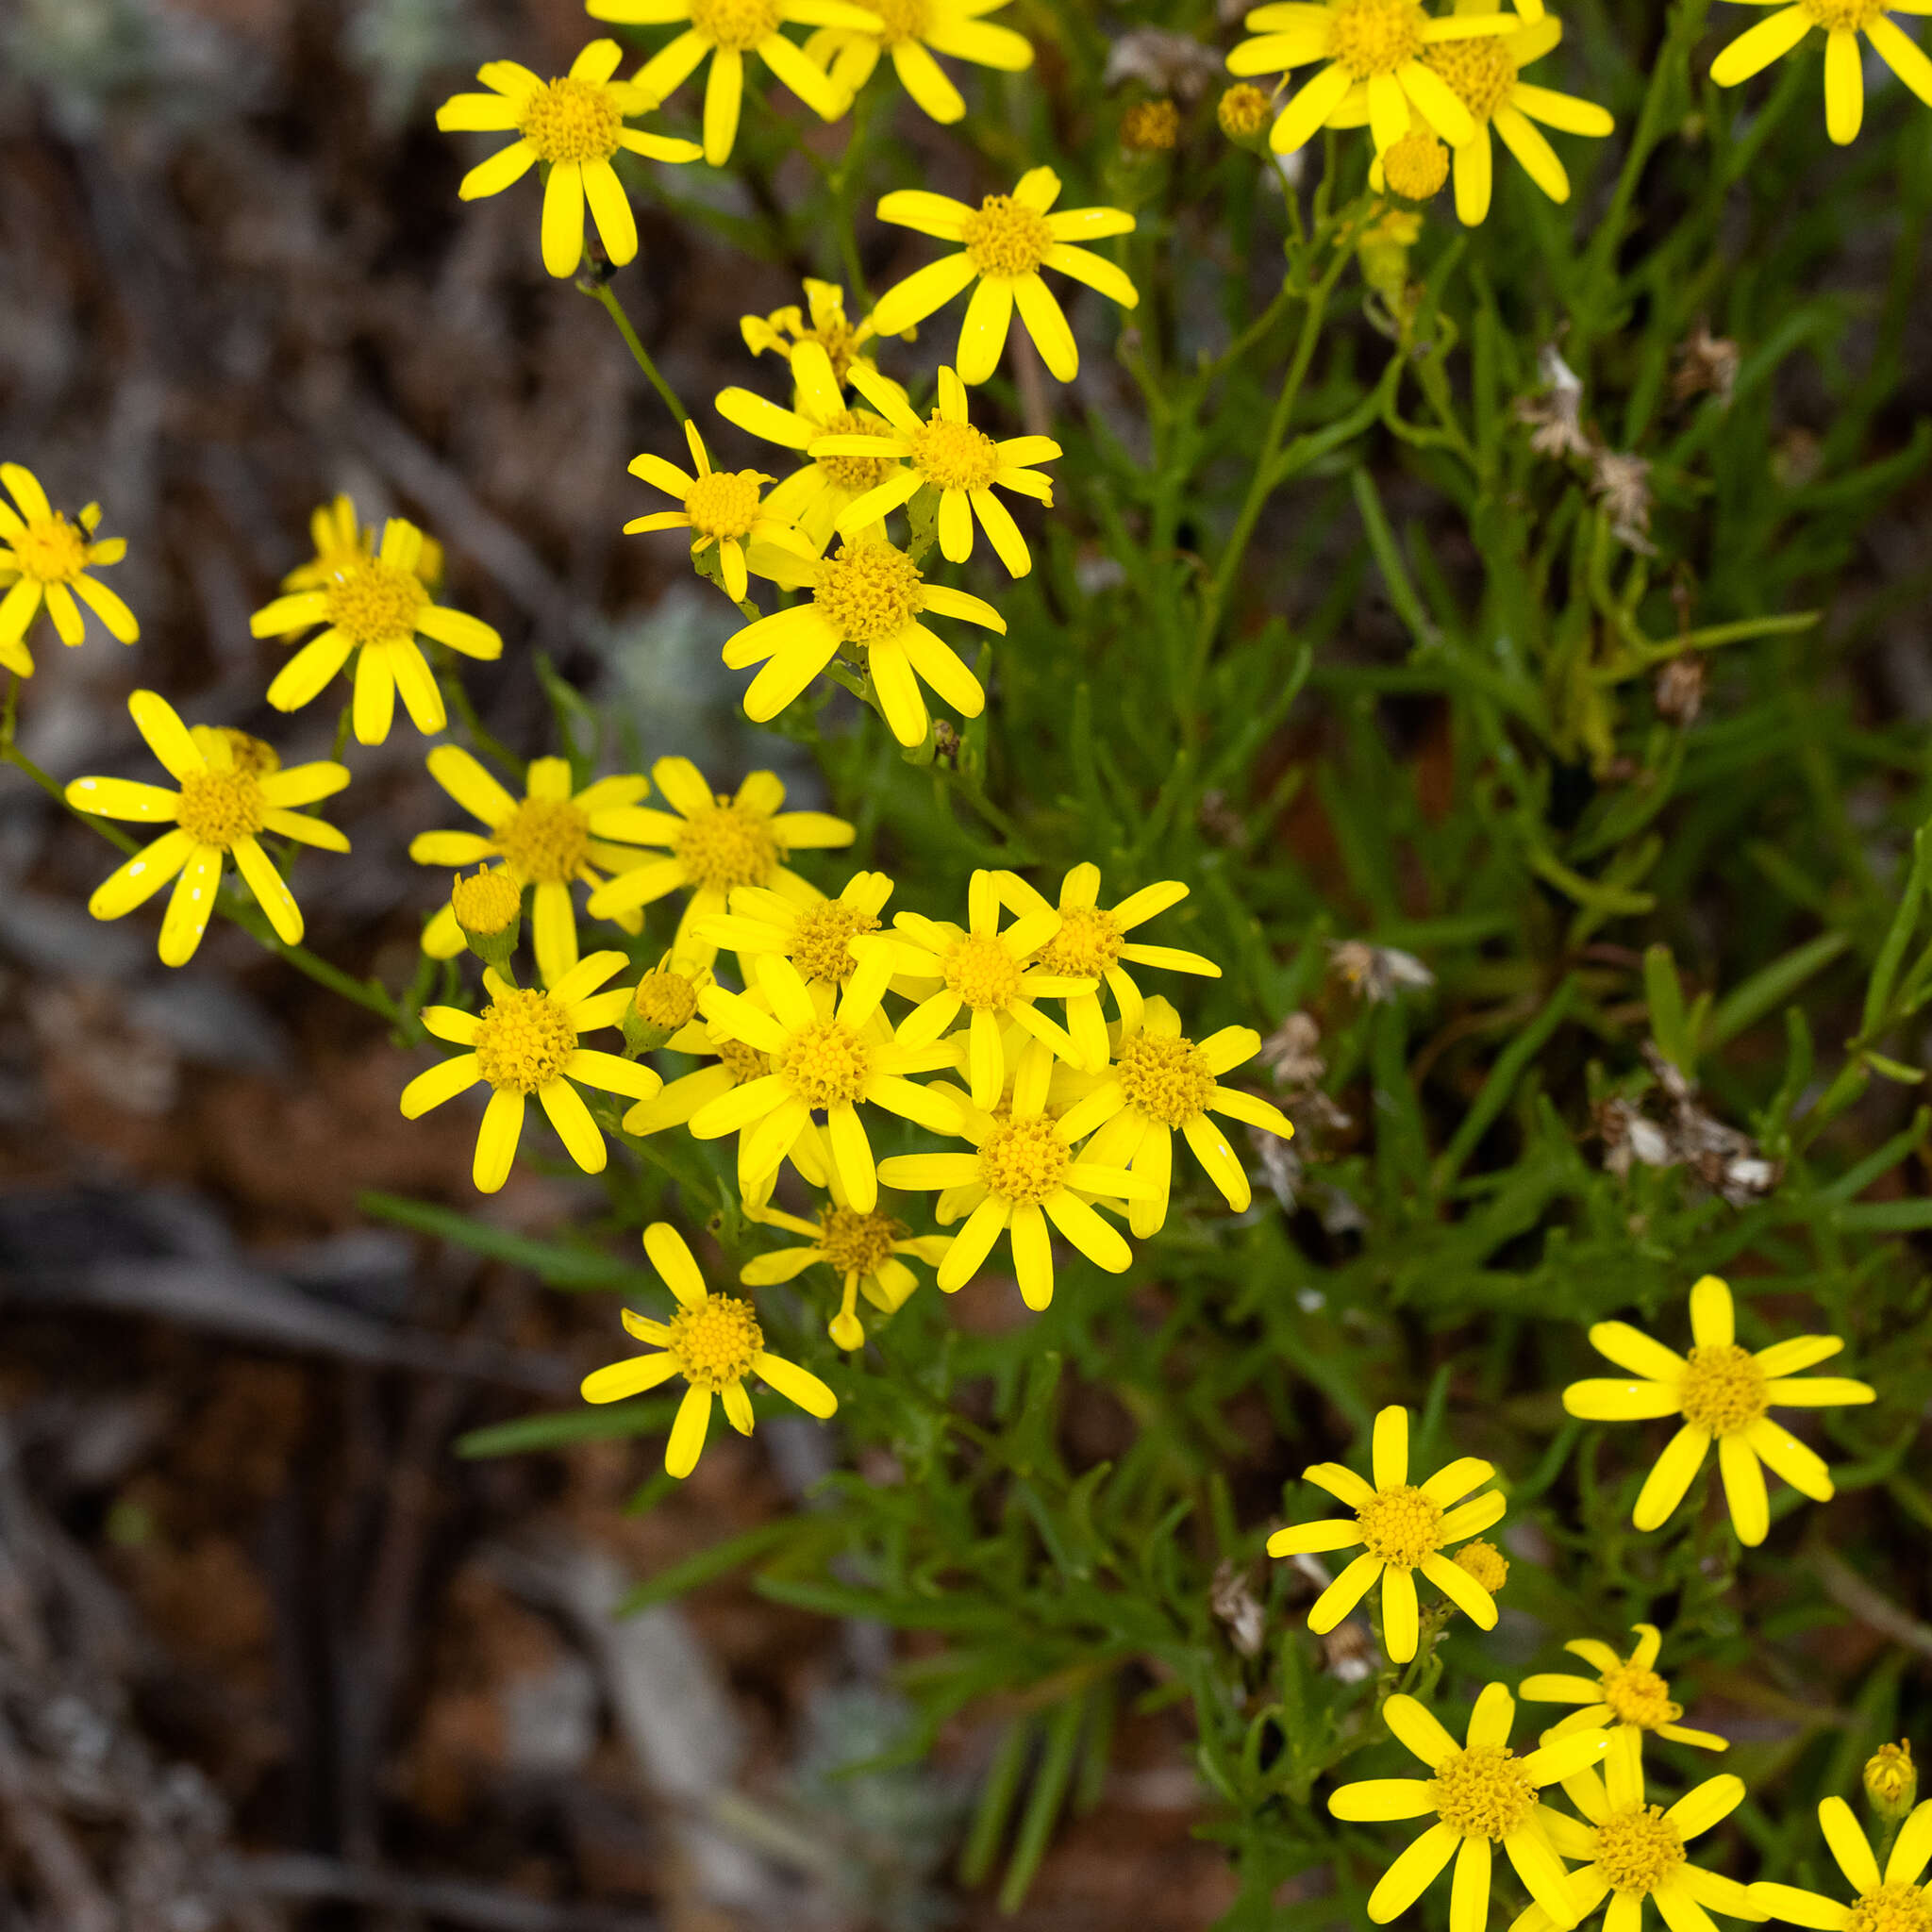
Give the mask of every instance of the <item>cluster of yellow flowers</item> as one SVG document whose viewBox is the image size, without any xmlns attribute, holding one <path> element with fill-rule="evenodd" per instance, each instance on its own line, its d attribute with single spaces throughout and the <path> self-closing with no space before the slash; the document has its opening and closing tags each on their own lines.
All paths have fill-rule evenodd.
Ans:
<svg viewBox="0 0 1932 1932">
<path fill-rule="evenodd" d="M 1927 1932 L 1932 1907 L 1919 1883 L 1932 1853 L 1932 1805 L 1920 1807 L 1899 1834 L 1884 1874 L 1841 1799 L 1820 1807 L 1828 1843 L 1859 1896 L 1850 1907 L 1781 1885 L 1744 1885 L 1690 1863 L 1685 1842 L 1724 1818 L 1746 1795 L 1743 1781 L 1728 1774 L 1707 1779 L 1665 1809 L 1647 1800 L 1641 1753 L 1644 1734 L 1721 1752 L 1724 1737 L 1682 1724 L 1683 1710 L 1656 1667 L 1663 1641 L 1657 1627 L 1641 1624 L 1627 1658 L 1594 1638 L 1566 1643 L 1596 1674 L 1535 1674 L 1518 1685 L 1524 1700 L 1577 1706 L 1520 1757 L 1509 1746 L 1515 1704 L 1505 1685 L 1491 1682 L 1478 1697 L 1460 1747 L 1420 1700 L 1399 1691 L 1381 1707 L 1389 1730 L 1430 1770 L 1427 1779 L 1375 1779 L 1341 1787 L 1328 1801 L 1335 1816 L 1357 1821 L 1436 1820 L 1392 1864 L 1369 1898 L 1368 1917 L 1379 1924 L 1403 1914 L 1455 1857 L 1450 1923 L 1457 1932 L 1477 1932 L 1487 1923 L 1492 1846 L 1499 1841 L 1533 1901 L 1509 1932 L 1547 1932 L 1578 1924 L 1607 1898 L 1609 1932 L 1635 1932 L 1648 1896 L 1674 1932 L 1708 1926 L 1706 1912 L 1861 1932 Z M 1692 1347 L 1688 1358 L 1622 1322 L 1592 1327 L 1592 1345 L 1643 1380 L 1577 1382 L 1564 1392 L 1570 1413 L 1593 1420 L 1683 1417 L 1683 1425 L 1641 1491 L 1633 1520 L 1640 1530 L 1655 1530 L 1675 1510 L 1714 1440 L 1739 1541 L 1761 1543 L 1770 1520 L 1760 1457 L 1807 1497 L 1828 1501 L 1834 1489 L 1823 1460 L 1768 1418 L 1773 1406 L 1818 1407 L 1870 1402 L 1874 1391 L 1853 1379 L 1798 1376 L 1843 1347 L 1835 1336 L 1797 1336 L 1750 1355 L 1735 1341 L 1734 1303 L 1725 1283 L 1707 1275 L 1690 1291 Z M 1374 1422 L 1370 1479 L 1339 1463 L 1310 1465 L 1303 1478 L 1335 1496 L 1354 1514 L 1286 1526 L 1268 1540 L 1271 1556 L 1301 1558 L 1360 1546 L 1361 1552 L 1319 1593 L 1307 1621 L 1318 1635 L 1335 1629 L 1379 1580 L 1379 1633 L 1391 1661 L 1409 1665 L 1456 1608 L 1490 1630 L 1508 1564 L 1477 1536 L 1506 1514 L 1505 1494 L 1482 1489 L 1497 1473 L 1486 1459 L 1460 1457 L 1418 1484 L 1410 1481 L 1407 1411 L 1391 1406 Z M 1867 1782 L 1893 1823 L 1910 1807 L 1909 1755 L 1887 1746 Z M 1578 1816 L 1559 1813 L 1541 1794 L 1559 1784 Z M 1425 1611 L 1418 1603 L 1417 1571 L 1442 1599 Z"/>
</svg>

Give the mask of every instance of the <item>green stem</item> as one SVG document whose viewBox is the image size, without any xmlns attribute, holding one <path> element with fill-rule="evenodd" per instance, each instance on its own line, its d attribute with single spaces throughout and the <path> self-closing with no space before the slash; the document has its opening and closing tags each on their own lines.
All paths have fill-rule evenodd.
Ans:
<svg viewBox="0 0 1932 1932">
<path fill-rule="evenodd" d="M 18 694 L 21 681 L 19 673 L 12 673 L 0 719 L 0 758 L 24 773 L 69 814 L 116 845 L 124 854 L 131 856 L 141 849 L 139 841 L 113 824 L 71 805 L 60 783 L 22 752 L 15 741 Z"/>
<path fill-rule="evenodd" d="M 474 744 L 496 760 L 522 782 L 526 778 L 527 765 L 482 724 L 445 645 L 438 653 L 443 659 L 439 681 L 449 708 L 459 720 Z"/>
<path fill-rule="evenodd" d="M 1229 592 L 1260 514 L 1273 489 L 1274 473 L 1298 396 L 1318 342 L 1329 296 L 1353 256 L 1339 248 L 1330 266 L 1307 295 L 1307 307 L 1292 358 L 1268 425 L 1244 500 L 1204 599 L 1195 652 L 1197 674 L 1212 645 Z"/>
<path fill-rule="evenodd" d="M 577 277 L 576 285 L 579 290 L 598 300 L 610 315 L 634 359 L 680 425 L 690 421 L 689 415 L 677 396 L 661 375 L 638 335 L 626 312 L 609 286 L 607 272 L 591 267 Z"/>
<path fill-rule="evenodd" d="M 378 981 L 361 981 L 300 945 L 282 941 L 257 908 L 225 887 L 217 896 L 216 910 L 246 932 L 266 949 L 279 955 L 287 963 L 325 988 L 391 1024 L 400 1025 L 409 1037 L 406 1043 L 412 1043 L 423 1036 L 423 1028 L 408 1017 Z"/>
</svg>

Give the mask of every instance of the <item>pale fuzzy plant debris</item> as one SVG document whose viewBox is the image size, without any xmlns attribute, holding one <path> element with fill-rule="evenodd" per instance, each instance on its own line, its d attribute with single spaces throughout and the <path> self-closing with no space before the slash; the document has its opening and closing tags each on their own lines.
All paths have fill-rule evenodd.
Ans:
<svg viewBox="0 0 1932 1932">
<path fill-rule="evenodd" d="M 1377 946 L 1362 940 L 1331 942 L 1332 966 L 1338 976 L 1344 980 L 1358 998 L 1370 1004 L 1387 1003 L 1404 990 L 1426 990 L 1437 983 L 1433 972 L 1415 956 L 1399 948 Z"/>
<path fill-rule="evenodd" d="M 1255 1591 L 1251 1573 L 1224 1557 L 1217 1567 L 1210 1585 L 1209 1608 L 1226 1629 L 1230 1644 L 1242 1657 L 1253 1658 L 1260 1654 L 1266 1639 L 1265 1610 Z"/>
<path fill-rule="evenodd" d="M 1189 104 L 1200 98 L 1210 86 L 1218 86 L 1224 78 L 1222 56 L 1218 51 L 1188 36 L 1155 27 L 1138 27 L 1112 42 L 1103 75 L 1103 85 L 1110 91 L 1128 81 L 1139 81 L 1155 93 L 1171 93 Z"/>
<path fill-rule="evenodd" d="M 1555 342 L 1546 342 L 1539 349 L 1540 390 L 1532 396 L 1517 398 L 1514 408 L 1517 419 L 1532 427 L 1531 448 L 1539 454 L 1559 458 L 1570 456 L 1591 458 L 1600 445 L 1580 423 L 1583 384 L 1563 359 Z"/>
<path fill-rule="evenodd" d="M 1657 547 L 1648 535 L 1652 511 L 1651 463 L 1646 458 L 1597 448 L 1591 458 L 1592 468 L 1589 486 L 1611 517 L 1611 534 L 1626 547 L 1645 555 L 1655 555 Z"/>
<path fill-rule="evenodd" d="M 1298 1009 L 1288 1014 L 1272 1033 L 1263 1039 L 1258 1057 L 1270 1070 L 1277 1087 L 1290 1091 L 1313 1088 L 1326 1072 L 1326 1062 L 1316 1050 L 1322 1038 L 1319 1024 L 1309 1013 Z"/>
<path fill-rule="evenodd" d="M 1741 355 L 1735 341 L 1711 335 L 1707 318 L 1700 318 L 1691 333 L 1677 349 L 1673 378 L 1673 396 L 1681 403 L 1706 392 L 1714 395 L 1722 408 L 1728 408 L 1733 396 Z"/>
<path fill-rule="evenodd" d="M 1706 658 L 1692 650 L 1660 666 L 1655 681 L 1654 701 L 1658 716 L 1666 722 L 1687 727 L 1695 721 L 1701 709 L 1707 683 Z"/>
<path fill-rule="evenodd" d="M 1362 1682 L 1374 1674 L 1375 1668 L 1373 1641 L 1367 1628 L 1358 1619 L 1350 1619 L 1325 1634 L 1320 1640 L 1325 1671 L 1341 1684 Z"/>
<path fill-rule="evenodd" d="M 1643 1112 L 1638 1103 L 1618 1097 L 1606 1101 L 1597 1109 L 1596 1129 L 1605 1145 L 1604 1170 L 1622 1180 L 1635 1164 L 1662 1168 L 1683 1165 L 1702 1184 L 1735 1208 L 1743 1208 L 1770 1194 L 1783 1179 L 1784 1163 L 1766 1158 L 1751 1136 L 1717 1120 L 1696 1104 L 1696 1085 L 1648 1041 L 1642 1053 L 1671 1110 L 1671 1119 L 1660 1124 Z"/>
</svg>

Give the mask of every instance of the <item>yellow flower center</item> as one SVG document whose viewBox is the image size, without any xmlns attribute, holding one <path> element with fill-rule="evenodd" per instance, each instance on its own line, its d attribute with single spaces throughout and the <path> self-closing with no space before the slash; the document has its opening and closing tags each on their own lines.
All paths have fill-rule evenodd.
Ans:
<svg viewBox="0 0 1932 1932">
<path fill-rule="evenodd" d="M 694 1388 L 715 1392 L 743 1381 L 762 1350 L 762 1333 L 750 1302 L 735 1297 L 708 1294 L 698 1308 L 680 1307 L 669 1320 L 672 1337 L 667 1346 L 688 1382 Z"/>
<path fill-rule="evenodd" d="M 181 780 L 177 824 L 200 844 L 228 850 L 240 840 L 256 837 L 263 828 L 266 807 L 258 779 L 249 771 L 238 767 L 192 773 Z"/>
<path fill-rule="evenodd" d="M 814 605 L 845 641 L 867 645 L 903 632 L 924 608 L 923 575 L 907 554 L 887 542 L 845 543 L 838 557 L 821 562 L 814 591 Z"/>
<path fill-rule="evenodd" d="M 633 1010 L 648 1024 L 669 1033 L 677 1031 L 691 1021 L 696 1009 L 696 990 L 691 981 L 684 975 L 660 966 L 641 975 L 632 998 Z"/>
<path fill-rule="evenodd" d="M 23 576 L 42 583 L 70 582 L 80 575 L 87 560 L 85 533 L 58 511 L 48 517 L 28 519 L 25 530 L 10 541 L 15 562 Z"/>
<path fill-rule="evenodd" d="M 907 1237 L 907 1225 L 886 1215 L 859 1212 L 849 1208 L 834 1207 L 826 1211 L 821 1224 L 820 1243 L 831 1267 L 841 1274 L 874 1274 L 892 1255 L 894 1243 Z"/>
<path fill-rule="evenodd" d="M 1037 957 L 1037 963 L 1047 973 L 1061 976 L 1099 978 L 1118 962 L 1126 937 L 1111 913 L 1091 906 L 1063 909 L 1062 924 L 1054 937 Z"/>
<path fill-rule="evenodd" d="M 1003 944 L 994 937 L 969 934 L 954 943 L 942 966 L 945 983 L 972 1011 L 1004 1009 L 1020 991 L 1022 969 Z"/>
<path fill-rule="evenodd" d="M 419 579 L 411 573 L 377 558 L 346 566 L 325 590 L 326 622 L 359 647 L 406 641 L 413 636 L 418 617 L 427 599 Z"/>
<path fill-rule="evenodd" d="M 829 456 L 817 458 L 817 466 L 825 479 L 837 488 L 860 495 L 883 481 L 892 466 L 891 459 L 847 456 Z M 824 435 L 886 437 L 894 433 L 884 420 L 869 411 L 846 409 L 825 420 L 819 432 Z M 851 360 L 849 345 L 845 352 L 847 367 Z"/>
<path fill-rule="evenodd" d="M 842 985 L 856 969 L 857 961 L 848 942 L 854 936 L 877 932 L 880 920 L 861 908 L 837 900 L 824 901 L 798 916 L 790 957 L 807 978 L 821 979 Z"/>
<path fill-rule="evenodd" d="M 1136 102 L 1123 115 L 1120 130 L 1121 145 L 1129 151 L 1162 152 L 1174 149 L 1177 143 L 1181 126 L 1179 109 L 1172 100 L 1164 98 Z"/>
<path fill-rule="evenodd" d="M 1493 35 L 1436 42 L 1423 56 L 1424 63 L 1441 76 L 1478 124 L 1487 122 L 1507 98 L 1517 80 L 1518 67 L 1503 35 Z"/>
<path fill-rule="evenodd" d="M 1061 1189 L 1071 1155 L 1054 1122 L 1042 1115 L 997 1122 L 979 1149 L 980 1179 L 990 1194 L 1015 1205 L 1041 1203 Z"/>
<path fill-rule="evenodd" d="M 859 1100 L 873 1069 L 873 1050 L 853 1026 L 836 1019 L 826 1019 L 792 1033 L 775 1069 L 797 1097 L 817 1109 Z"/>
<path fill-rule="evenodd" d="M 969 215 L 963 225 L 962 242 L 973 268 L 983 276 L 1017 278 L 1036 272 L 1055 242 L 1044 215 L 1007 195 L 986 195 L 979 209 Z"/>
<path fill-rule="evenodd" d="M 1393 1568 L 1413 1569 L 1441 1547 L 1443 1507 L 1419 1487 L 1406 1484 L 1380 1490 L 1357 1507 L 1357 1513 L 1367 1553 Z"/>
<path fill-rule="evenodd" d="M 1886 14 L 1896 0 L 1798 0 L 1806 12 L 1820 25 L 1828 30 L 1840 29 L 1864 30 L 1876 19 Z"/>
<path fill-rule="evenodd" d="M 1919 1885 L 1889 1884 L 1860 1894 L 1853 1903 L 1847 1932 L 1932 1932 L 1932 1903 Z"/>
<path fill-rule="evenodd" d="M 677 836 L 675 851 L 693 887 L 727 893 L 735 886 L 766 884 L 786 854 L 769 814 L 720 797 L 715 807 L 689 819 Z"/>
<path fill-rule="evenodd" d="M 695 478 L 683 502 L 692 528 L 701 536 L 716 539 L 741 539 L 748 536 L 759 513 L 759 488 L 766 479 L 760 472 L 715 472 Z"/>
<path fill-rule="evenodd" d="M 1418 0 L 1335 0 L 1330 29 L 1330 58 L 1357 81 L 1393 73 L 1422 54 L 1426 17 Z"/>
<path fill-rule="evenodd" d="M 1687 1860 L 1682 1836 L 1659 1807 L 1653 1806 L 1607 1816 L 1596 1828 L 1595 1861 L 1605 1881 L 1618 1893 L 1644 1895 L 1653 1891 Z"/>
<path fill-rule="evenodd" d="M 1740 1346 L 1693 1347 L 1677 1394 L 1684 1419 L 1716 1436 L 1738 1434 L 1765 1414 L 1768 1406 L 1765 1376 L 1750 1354 Z"/>
<path fill-rule="evenodd" d="M 1485 1837 L 1499 1841 L 1524 1824 L 1536 1809 L 1537 1792 L 1521 1762 L 1507 1747 L 1484 1745 L 1455 1752 L 1438 1765 L 1427 1788 L 1441 1822 L 1465 1838 Z"/>
<path fill-rule="evenodd" d="M 1408 200 L 1426 201 L 1440 192 L 1449 175 L 1449 149 L 1428 130 L 1413 128 L 1391 145 L 1382 156 L 1385 183 L 1391 192 Z"/>
<path fill-rule="evenodd" d="M 879 37 L 881 46 L 891 48 L 909 41 L 923 41 L 932 25 L 930 0 L 874 0 L 871 10 L 878 14 L 883 24 L 883 31 Z"/>
<path fill-rule="evenodd" d="M 1213 1095 L 1216 1081 L 1200 1048 L 1187 1038 L 1164 1038 L 1142 1032 L 1124 1042 L 1120 1048 L 1114 1074 L 1130 1103 L 1172 1129 L 1205 1111 Z"/>
<path fill-rule="evenodd" d="M 524 879 L 541 882 L 567 882 L 576 877 L 587 861 L 590 839 L 588 816 L 568 799 L 530 798 L 520 803 L 509 819 L 496 828 L 491 842 Z"/>
<path fill-rule="evenodd" d="M 1509 1567 L 1507 1560 L 1496 1548 L 1486 1541 L 1478 1540 L 1467 1544 L 1457 1551 L 1452 1560 L 1482 1588 L 1492 1594 L 1498 1592 L 1506 1584 Z"/>
<path fill-rule="evenodd" d="M 730 1039 L 715 1039 L 713 1043 L 719 1059 L 732 1074 L 735 1083 L 741 1085 L 765 1075 L 772 1071 L 770 1060 L 764 1054 L 741 1041 Z"/>
<path fill-rule="evenodd" d="M 543 90 L 529 97 L 523 113 L 520 130 L 542 160 L 553 163 L 576 163 L 608 158 L 617 150 L 624 117 L 608 84 L 566 76 L 551 80 Z"/>
<path fill-rule="evenodd" d="M 1267 92 L 1252 83 L 1241 82 L 1225 89 L 1217 105 L 1217 120 L 1224 133 L 1231 139 L 1252 139 L 1269 125 L 1272 115 L 1272 102 Z"/>
<path fill-rule="evenodd" d="M 519 882 L 504 868 L 492 868 L 458 881 L 452 891 L 452 905 L 458 925 L 467 933 L 489 938 L 505 932 L 518 920 L 521 904 Z"/>
<path fill-rule="evenodd" d="M 691 28 L 717 46 L 742 52 L 756 47 L 777 32 L 782 13 L 776 0 L 691 0 Z"/>
<path fill-rule="evenodd" d="M 556 1081 L 577 1043 L 575 1030 L 564 1008 L 540 990 L 508 990 L 494 995 L 480 1017 L 475 1044 L 480 1074 L 493 1089 L 531 1094 Z"/>
<path fill-rule="evenodd" d="M 930 420 L 917 430 L 912 439 L 911 461 L 930 484 L 941 489 L 984 490 L 991 484 L 1000 463 L 994 440 L 970 424 L 944 420 L 936 409 Z"/>
<path fill-rule="evenodd" d="M 1652 1731 L 1663 1724 L 1675 1723 L 1683 1714 L 1681 1704 L 1670 1700 L 1668 1683 L 1659 1674 L 1625 1663 L 1603 1674 L 1600 1686 L 1603 1699 L 1621 1721 Z"/>
</svg>

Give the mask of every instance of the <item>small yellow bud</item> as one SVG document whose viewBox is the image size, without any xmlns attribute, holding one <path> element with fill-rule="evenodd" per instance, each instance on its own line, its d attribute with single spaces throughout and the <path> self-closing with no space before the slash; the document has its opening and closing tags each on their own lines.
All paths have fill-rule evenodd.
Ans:
<svg viewBox="0 0 1932 1932">
<path fill-rule="evenodd" d="M 470 950 L 514 983 L 511 962 L 521 920 L 521 885 L 504 867 L 494 867 L 454 882 L 450 905 Z"/>
<path fill-rule="evenodd" d="M 1365 282 L 1393 308 L 1399 305 L 1407 288 L 1409 250 L 1420 235 L 1421 217 L 1414 212 L 1387 207 L 1358 233 L 1356 249 Z M 1354 983 L 1366 978 L 1368 948 L 1351 941 L 1335 953 L 1338 969 Z M 1363 956 L 1361 962 L 1355 959 L 1356 953 Z"/>
<path fill-rule="evenodd" d="M 1863 1786 L 1874 1812 L 1880 1819 L 1892 1824 L 1900 1823 L 1914 1807 L 1918 1780 L 1908 1740 L 1884 1744 L 1867 1762 L 1863 1771 Z"/>
<path fill-rule="evenodd" d="M 1448 178 L 1450 160 L 1448 148 L 1430 131 L 1414 128 L 1391 144 L 1381 157 L 1384 179 L 1390 192 L 1409 201 L 1427 201 L 1440 192 Z"/>
<path fill-rule="evenodd" d="M 1273 117 L 1272 98 L 1264 90 L 1251 83 L 1241 82 L 1225 89 L 1217 105 L 1217 121 L 1223 132 L 1231 140 L 1245 143 L 1254 142 L 1270 127 Z"/>
<path fill-rule="evenodd" d="M 1491 1595 L 1499 1592 L 1506 1583 L 1509 1568 L 1508 1560 L 1490 1542 L 1479 1539 L 1465 1545 L 1456 1553 L 1453 1561 Z"/>
<path fill-rule="evenodd" d="M 696 1011 L 698 990 L 707 974 L 686 973 L 672 964 L 668 954 L 658 967 L 642 974 L 622 1017 L 626 1057 L 632 1058 L 662 1045 L 691 1020 Z"/>
<path fill-rule="evenodd" d="M 1181 125 L 1178 108 L 1172 100 L 1162 98 L 1136 102 L 1127 108 L 1122 119 L 1119 137 L 1122 148 L 1139 152 L 1169 152 L 1177 145 Z"/>
</svg>

